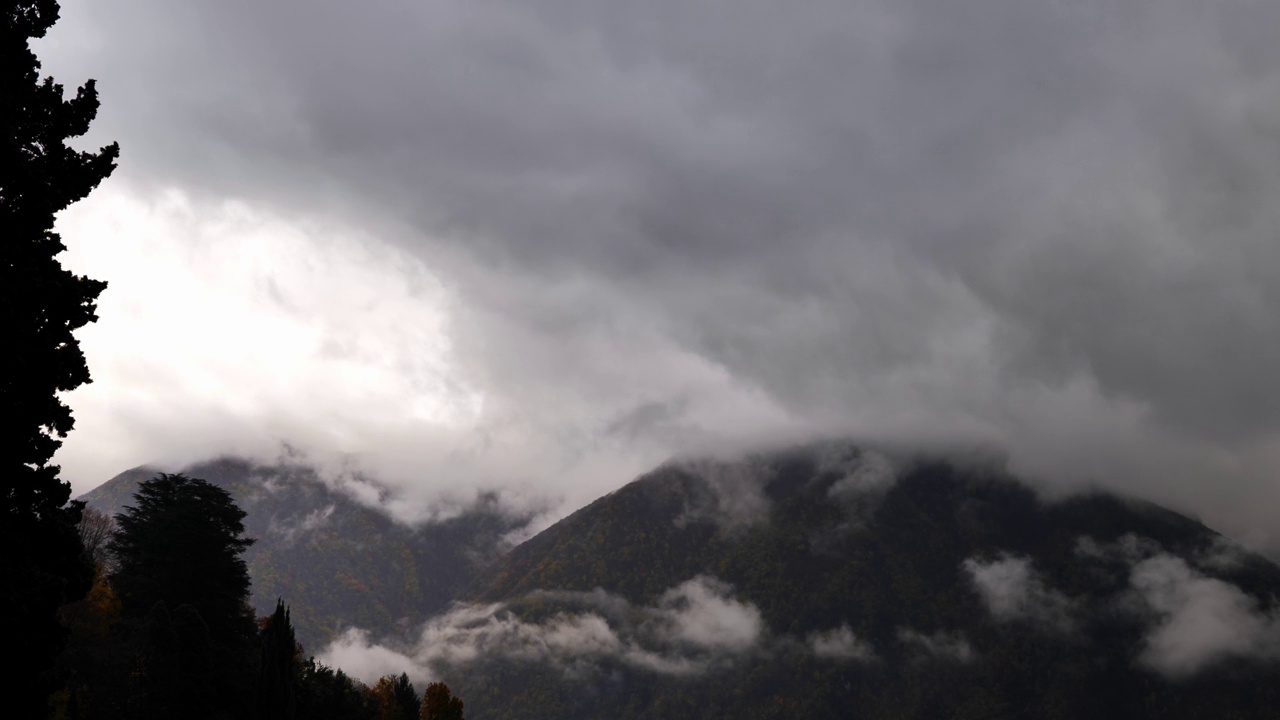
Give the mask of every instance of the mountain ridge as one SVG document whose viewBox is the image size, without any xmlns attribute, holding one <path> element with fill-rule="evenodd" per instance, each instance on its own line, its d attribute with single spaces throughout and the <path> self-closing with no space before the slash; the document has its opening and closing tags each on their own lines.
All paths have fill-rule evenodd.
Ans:
<svg viewBox="0 0 1280 720">
<path fill-rule="evenodd" d="M 477 702 L 477 717 L 840 717 L 1270 717 L 1280 698 L 1275 690 L 1280 643 L 1280 568 L 1189 518 L 1148 502 L 1096 492 L 1049 501 L 1004 471 L 929 458 L 893 458 L 852 447 L 826 444 L 724 462 L 671 463 L 586 506 L 505 555 L 476 585 L 475 598 L 489 613 L 430 623 L 414 651 Z M 757 616 L 749 641 L 737 646 L 685 631 L 698 622 L 728 637 Z M 459 664 L 428 644 L 482 647 L 483 652 Z M 572 633 L 593 638 L 573 644 L 564 639 Z M 1223 637 L 1203 636 L 1217 622 Z"/>
<path fill-rule="evenodd" d="M 195 466 L 250 498 L 250 516 L 268 539 L 257 559 L 262 589 L 281 590 L 310 628 L 328 663 L 361 665 L 366 655 L 402 658 L 416 678 L 443 679 L 464 698 L 471 718 L 641 718 L 658 716 L 724 718 L 1013 718 L 1272 717 L 1280 696 L 1280 568 L 1192 519 L 1145 501 L 1097 491 L 1049 500 L 995 464 L 870 450 L 851 443 L 827 442 L 721 460 L 671 461 L 577 510 L 519 545 L 498 552 L 492 541 L 516 521 L 496 515 L 460 516 L 453 535 L 436 529 L 430 552 L 418 532 L 337 504 L 311 529 L 305 521 L 332 500 L 308 479 L 276 477 L 277 494 L 266 493 L 250 464 Z M 479 537 L 490 543 L 481 563 L 460 549 Z M 263 498 L 311 498 L 273 514 Z M 428 572 L 441 574 L 434 586 L 421 580 Z M 421 593 L 402 592 L 411 578 Z"/>
<path fill-rule="evenodd" d="M 246 513 L 246 534 L 258 541 L 244 554 L 253 582 L 253 602 L 258 615 L 269 615 L 278 597 L 290 603 L 299 641 L 309 650 L 317 651 L 354 623 L 380 634 L 400 632 L 445 608 L 506 545 L 505 535 L 527 522 L 527 518 L 514 517 L 498 507 L 494 498 L 482 495 L 458 516 L 408 527 L 324 483 L 313 469 L 297 465 L 261 465 L 241 458 L 225 457 L 188 466 L 181 472 L 206 480 L 227 490 Z M 88 505 L 113 516 L 128 504 L 139 481 L 156 476 L 158 469 L 144 465 L 124 472 L 81 496 Z"/>
</svg>

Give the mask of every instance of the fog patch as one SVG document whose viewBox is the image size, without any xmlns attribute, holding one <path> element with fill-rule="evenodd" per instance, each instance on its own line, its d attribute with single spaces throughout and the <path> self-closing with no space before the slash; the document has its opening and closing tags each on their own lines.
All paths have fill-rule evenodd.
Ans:
<svg viewBox="0 0 1280 720">
<path fill-rule="evenodd" d="M 1231 571 L 1241 568 L 1248 558 L 1248 554 L 1243 546 L 1224 536 L 1214 536 L 1212 541 L 1205 547 L 1200 549 L 1194 556 L 1194 564 L 1204 570 L 1223 572 Z"/>
<path fill-rule="evenodd" d="M 317 657 L 318 661 L 331 667 L 340 668 L 349 675 L 368 682 L 373 682 L 385 675 L 397 675 L 417 666 L 412 658 L 395 650 L 371 641 L 368 632 L 360 629 L 350 628 L 343 633 L 321 652 Z"/>
<path fill-rule="evenodd" d="M 272 518 L 269 527 L 269 531 L 278 535 L 286 542 L 291 542 L 301 535 L 307 534 L 327 525 L 337 506 L 332 503 L 322 508 L 318 508 L 309 512 L 300 520 L 292 522 L 288 520 L 282 521 Z"/>
<path fill-rule="evenodd" d="M 713 651 L 744 652 L 758 641 L 764 628 L 760 612 L 753 604 L 736 601 L 731 597 L 732 587 L 714 578 L 700 576 L 664 593 L 658 604 L 658 614 L 667 627 L 658 633 L 676 642 Z"/>
<path fill-rule="evenodd" d="M 770 510 L 770 503 L 763 488 L 772 475 L 772 468 L 762 457 L 749 455 L 732 461 L 721 459 L 682 459 L 669 464 L 674 468 L 698 478 L 705 483 L 707 493 L 694 492 L 675 522 L 679 526 L 692 522 L 709 520 L 728 530 L 736 530 L 768 518 Z"/>
<path fill-rule="evenodd" d="M 1162 548 L 1158 542 L 1144 536 L 1128 533 L 1109 543 L 1099 541 L 1089 536 L 1082 536 L 1075 542 L 1074 553 L 1077 557 L 1112 562 L 1132 564 L 1161 552 Z"/>
<path fill-rule="evenodd" d="M 808 644 L 815 656 L 820 658 L 836 660 L 870 662 L 878 659 L 870 642 L 859 639 L 847 623 L 827 631 L 813 633 L 808 636 Z"/>
<path fill-rule="evenodd" d="M 976 656 L 971 645 L 961 632 L 950 633 L 942 631 L 927 635 L 910 628 L 899 628 L 897 635 L 901 643 L 915 650 L 922 656 L 964 663 L 972 662 Z"/>
<path fill-rule="evenodd" d="M 965 664 L 970 663 L 976 658 L 976 654 L 968 640 L 959 632 L 949 633 L 942 631 L 927 635 L 910 628 L 899 628 L 897 634 L 899 641 L 905 646 L 915 651 L 918 657 L 926 657 Z"/>
<path fill-rule="evenodd" d="M 852 457 L 831 465 L 832 458 L 828 455 L 822 458 L 821 470 L 834 470 L 841 473 L 841 477 L 828 489 L 828 497 L 844 503 L 851 503 L 870 495 L 879 495 L 888 489 L 897 479 L 898 470 L 889 457 L 879 452 L 869 450 L 858 452 Z"/>
<path fill-rule="evenodd" d="M 1073 602 L 1062 593 L 1047 586 L 1042 576 L 1032 568 L 1030 559 L 1003 554 L 998 560 L 984 561 L 970 557 L 961 564 L 992 617 L 1000 621 L 1027 620 L 1063 632 L 1070 632 L 1075 624 L 1072 616 Z"/>
<path fill-rule="evenodd" d="M 603 590 L 534 592 L 513 603 L 459 605 L 424 624 L 415 642 L 395 650 L 371 643 L 364 631 L 348 630 L 320 657 L 363 679 L 377 679 L 372 670 L 380 670 L 392 659 L 411 665 L 418 677 L 434 677 L 443 666 L 488 660 L 504 660 L 542 663 L 558 668 L 570 677 L 598 672 L 605 663 L 617 663 L 665 675 L 695 675 L 722 668 L 762 647 L 766 630 L 759 610 L 753 604 L 733 599 L 731 587 L 715 578 L 698 576 L 666 591 L 652 606 L 638 606 Z M 541 617 L 537 610 L 553 603 L 561 608 Z"/>
<path fill-rule="evenodd" d="M 1233 658 L 1264 659 L 1273 660 L 1280 656 L 1280 619 L 1274 609 L 1262 609 L 1257 600 L 1234 585 L 1202 574 L 1181 558 L 1163 553 L 1134 564 L 1130 579 L 1131 589 L 1155 616 L 1154 624 L 1147 633 L 1139 660 L 1145 666 L 1172 678 L 1187 677 L 1214 663 Z"/>
</svg>

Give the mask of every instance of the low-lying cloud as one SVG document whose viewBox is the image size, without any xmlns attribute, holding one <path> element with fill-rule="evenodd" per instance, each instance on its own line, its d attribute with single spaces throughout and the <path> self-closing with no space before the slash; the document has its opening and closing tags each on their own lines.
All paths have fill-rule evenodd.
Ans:
<svg viewBox="0 0 1280 720">
<path fill-rule="evenodd" d="M 507 604 L 461 605 L 425 623 L 415 644 L 397 651 L 375 643 L 360 629 L 349 629 L 320 654 L 321 659 L 361 678 L 377 678 L 370 671 L 383 667 L 388 658 L 400 659 L 420 677 L 435 677 L 439 667 L 482 659 L 538 662 L 556 667 L 571 675 L 592 672 L 608 661 L 663 674 L 690 675 L 713 671 L 761 649 L 767 632 L 758 608 L 733 598 L 731 587 L 711 577 L 698 576 L 669 590 L 653 606 L 637 607 L 623 599 L 600 590 L 588 593 L 538 592 L 525 599 L 533 604 L 552 603 L 563 609 L 541 620 L 522 620 L 516 608 Z"/>
<path fill-rule="evenodd" d="M 941 631 L 930 634 L 925 634 L 913 628 L 898 628 L 897 636 L 900 643 L 915 653 L 918 659 L 929 658 L 966 664 L 974 661 L 977 656 L 972 646 L 962 633 Z"/>
<path fill-rule="evenodd" d="M 807 639 L 814 655 L 820 658 L 851 661 L 870 662 L 878 659 L 873 647 L 870 643 L 857 637 L 847 623 L 828 631 L 813 633 Z"/>
<path fill-rule="evenodd" d="M 1239 570 L 1247 561 L 1247 554 L 1239 545 L 1219 536 L 1180 557 L 1151 538 L 1127 534 L 1107 544 L 1085 536 L 1076 541 L 1076 556 L 1086 562 L 1102 562 L 1127 573 L 1127 589 L 1115 602 L 1122 611 L 1135 615 L 1145 626 L 1136 659 L 1139 664 L 1173 679 L 1186 679 L 1217 664 L 1231 660 L 1274 662 L 1280 659 L 1280 614 L 1272 597 L 1266 604 L 1218 574 Z"/>
<path fill-rule="evenodd" d="M 1074 625 L 1072 601 L 1061 593 L 1047 586 L 1043 577 L 1032 567 L 1030 559 L 1006 554 L 994 560 L 986 561 L 976 558 L 968 558 L 961 564 L 991 615 L 1001 621 L 1027 620 L 1061 632 L 1070 632 Z"/>
<path fill-rule="evenodd" d="M 1280 660 L 1280 615 L 1274 609 L 1264 610 L 1257 600 L 1230 583 L 1204 575 L 1181 558 L 1163 553 L 1142 560 L 1133 566 L 1130 580 L 1133 591 L 1155 615 L 1154 624 L 1146 635 L 1140 661 L 1154 670 L 1173 677 L 1186 677 L 1215 663 L 1230 659 Z"/>
</svg>

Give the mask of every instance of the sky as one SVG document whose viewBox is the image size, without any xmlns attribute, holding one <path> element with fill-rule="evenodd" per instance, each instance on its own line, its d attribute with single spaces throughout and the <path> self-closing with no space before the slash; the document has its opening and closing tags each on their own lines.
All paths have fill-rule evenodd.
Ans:
<svg viewBox="0 0 1280 720">
<path fill-rule="evenodd" d="M 107 281 L 97 323 L 79 333 L 95 382 L 66 396 L 78 423 L 57 458 L 78 492 L 142 462 L 177 465 L 220 454 L 304 458 L 336 472 L 368 472 L 395 488 L 408 509 L 498 488 L 519 503 L 571 510 L 670 457 L 839 435 L 905 445 L 998 447 L 1015 470 L 1054 492 L 1096 484 L 1166 503 L 1257 547 L 1280 549 L 1280 202 L 1280 5 L 1262 0 L 1006 0 L 604 1 L 546 0 L 283 0 L 266 4 L 235 0 L 64 0 L 61 21 L 37 48 L 46 70 L 69 87 L 96 77 L 103 105 L 85 147 L 120 141 L 120 168 L 96 193 L 60 216 L 68 267 Z"/>
</svg>

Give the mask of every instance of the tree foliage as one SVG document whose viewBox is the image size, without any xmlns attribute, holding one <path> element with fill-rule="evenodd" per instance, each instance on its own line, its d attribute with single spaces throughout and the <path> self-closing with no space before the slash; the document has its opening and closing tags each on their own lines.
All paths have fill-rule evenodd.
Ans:
<svg viewBox="0 0 1280 720">
<path fill-rule="evenodd" d="M 189 604 L 197 609 L 215 634 L 255 635 L 252 616 L 247 609 L 250 580 L 242 554 L 254 541 L 243 536 L 244 512 L 237 507 L 226 491 L 203 480 L 179 474 L 162 474 L 139 485 L 134 504 L 115 517 L 119 529 L 109 546 L 117 564 L 110 579 L 120 597 L 126 616 L 142 616 L 161 600 L 174 608 Z"/>
<path fill-rule="evenodd" d="M 310 720 L 371 720 L 377 716 L 368 688 L 339 669 L 331 668 L 310 658 L 303 664 L 300 680 L 298 703 L 298 716 Z"/>
<path fill-rule="evenodd" d="M 40 65 L 28 43 L 43 36 L 59 15 L 54 0 L 7 0 L 0 3 L 0 228 L 0 333 L 5 351 L 0 354 L 0 575 L 0 631 L 12 655 L 23 658 L 17 671 L 3 674 L 9 709 L 26 718 L 44 714 L 44 698 L 54 685 L 47 673 L 66 636 L 56 617 L 59 606 L 86 593 L 93 573 L 82 558 L 76 528 L 80 506 L 68 504 L 70 489 L 49 461 L 74 423 L 69 409 L 57 395 L 90 381 L 89 373 L 73 331 L 96 319 L 94 301 L 106 284 L 67 272 L 55 257 L 65 248 L 53 228 L 55 214 L 86 195 L 113 170 L 118 150 L 114 144 L 95 153 L 72 150 L 65 141 L 85 133 L 99 108 L 92 79 L 67 100 L 62 86 L 39 76 Z"/>
<path fill-rule="evenodd" d="M 420 720 L 464 720 L 463 710 L 464 704 L 462 700 L 452 694 L 448 686 L 442 682 L 435 682 L 428 685 L 423 694 L 420 716 Z"/>
<path fill-rule="evenodd" d="M 173 633 L 188 631 L 186 637 L 194 641 L 202 637 L 193 618 L 197 618 L 210 639 L 208 648 L 214 706 L 228 716 L 244 716 L 251 707 L 255 669 L 256 627 L 248 602 L 250 581 L 242 553 L 253 541 L 243 536 L 243 514 L 226 491 L 203 480 L 179 474 L 162 474 L 139 485 L 134 504 L 116 517 L 119 529 L 109 546 L 117 564 L 109 578 L 120 600 L 124 619 L 139 633 L 138 627 L 145 623 L 152 628 L 145 636 L 164 639 L 165 624 L 155 609 L 160 606 L 174 609 Z M 171 657 L 162 641 L 145 643 L 138 652 L 144 667 L 157 670 L 156 662 L 168 662 Z M 205 662 L 193 656 L 185 656 L 190 663 Z"/>
<path fill-rule="evenodd" d="M 381 677 L 371 690 L 377 712 L 376 716 L 377 720 L 416 720 L 419 714 L 420 700 L 407 675 L 403 673 L 399 676 L 389 675 Z"/>
<path fill-rule="evenodd" d="M 259 637 L 258 720 L 292 720 L 296 717 L 297 703 L 297 687 L 301 670 L 299 659 L 299 651 L 290 619 L 290 611 L 279 598 L 274 613 L 263 622 Z"/>
</svg>

